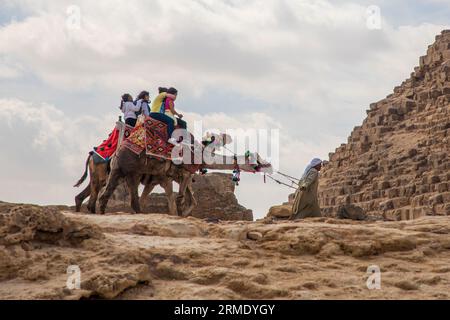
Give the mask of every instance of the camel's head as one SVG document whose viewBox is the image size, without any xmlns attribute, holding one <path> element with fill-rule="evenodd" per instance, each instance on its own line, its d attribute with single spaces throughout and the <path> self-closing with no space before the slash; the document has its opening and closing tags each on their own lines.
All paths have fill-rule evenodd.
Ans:
<svg viewBox="0 0 450 320">
<path fill-rule="evenodd" d="M 273 172 L 273 168 L 272 164 L 268 161 L 263 159 L 258 153 L 252 153 L 251 156 L 257 164 L 257 168 L 256 166 L 257 172 L 265 173 L 270 174 L 274 173 Z"/>
<path fill-rule="evenodd" d="M 232 137 L 228 134 L 224 133 L 215 133 L 207 132 L 205 136 L 203 137 L 202 141 L 205 143 L 214 143 L 217 147 L 228 145 L 232 143 L 233 141 Z"/>
</svg>

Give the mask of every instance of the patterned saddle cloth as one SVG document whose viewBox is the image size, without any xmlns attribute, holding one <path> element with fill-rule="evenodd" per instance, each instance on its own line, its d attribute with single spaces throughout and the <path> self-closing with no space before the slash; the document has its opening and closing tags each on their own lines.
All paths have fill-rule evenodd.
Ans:
<svg viewBox="0 0 450 320">
<path fill-rule="evenodd" d="M 127 148 L 139 156 L 145 149 L 147 155 L 167 160 L 172 160 L 172 152 L 174 145 L 170 144 L 168 141 L 167 125 L 160 121 L 154 119 L 150 117 L 146 117 L 144 121 L 136 125 L 136 127 L 129 132 L 125 132 L 123 146 Z"/>
</svg>

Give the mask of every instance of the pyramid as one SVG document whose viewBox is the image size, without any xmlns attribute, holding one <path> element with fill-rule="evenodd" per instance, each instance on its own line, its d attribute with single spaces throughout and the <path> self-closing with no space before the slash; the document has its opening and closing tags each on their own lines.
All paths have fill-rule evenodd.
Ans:
<svg viewBox="0 0 450 320">
<path fill-rule="evenodd" d="M 319 199 L 323 215 L 335 216 L 341 206 L 351 204 L 361 207 L 367 214 L 391 220 L 409 220 L 428 215 L 450 215 L 450 30 L 446 30 L 437 36 L 434 44 L 429 47 L 426 55 L 420 58 L 419 66 L 415 68 L 411 76 L 384 99 L 371 105 L 361 126 L 355 127 L 346 142 L 329 155 L 329 162 L 322 171 L 319 192 Z"/>
</svg>

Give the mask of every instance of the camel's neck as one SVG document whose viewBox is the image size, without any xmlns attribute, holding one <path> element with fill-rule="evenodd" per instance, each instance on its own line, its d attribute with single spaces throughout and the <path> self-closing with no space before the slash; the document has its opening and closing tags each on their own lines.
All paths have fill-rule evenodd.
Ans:
<svg viewBox="0 0 450 320">
<path fill-rule="evenodd" d="M 214 170 L 224 170 L 222 171 L 232 170 L 236 169 L 235 159 L 234 156 L 214 155 L 214 157 L 210 159 L 204 159 L 203 168 Z M 239 167 L 244 166 L 256 166 L 257 164 L 256 159 L 246 157 L 245 154 L 241 156 L 237 156 L 237 163 Z"/>
</svg>

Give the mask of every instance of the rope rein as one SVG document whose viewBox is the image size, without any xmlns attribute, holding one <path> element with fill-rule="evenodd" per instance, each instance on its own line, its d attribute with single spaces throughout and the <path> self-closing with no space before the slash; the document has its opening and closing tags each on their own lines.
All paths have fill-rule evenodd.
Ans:
<svg viewBox="0 0 450 320">
<path fill-rule="evenodd" d="M 297 184 L 298 184 L 298 183 L 301 179 L 296 178 L 289 175 L 283 173 L 279 171 L 277 171 L 278 174 L 285 177 L 286 178 Z"/>
<path fill-rule="evenodd" d="M 281 185 L 283 185 L 293 189 L 297 190 L 297 188 L 291 185 L 285 183 L 279 180 L 274 178 L 270 175 L 267 175 L 268 178 L 272 180 Z"/>
<path fill-rule="evenodd" d="M 286 174 L 279 171 L 278 171 L 274 173 L 276 173 L 284 177 L 291 182 L 291 185 L 290 185 L 275 178 L 270 174 L 268 174 L 264 173 L 264 183 L 266 183 L 266 177 L 267 177 L 272 180 L 278 184 L 297 190 L 299 183 L 301 179 L 296 178 Z M 232 179 L 235 184 L 239 186 L 240 179 L 240 175 L 241 171 L 239 166 L 237 162 L 237 154 L 233 151 L 228 148 L 225 144 L 224 144 L 220 146 L 229 152 L 234 155 L 234 165 L 235 167 L 233 171 L 233 175 Z M 246 152 L 246 156 L 247 158 L 247 154 L 250 152 Z"/>
<path fill-rule="evenodd" d="M 269 174 L 268 173 L 267 177 L 272 180 L 278 184 L 286 186 L 293 189 L 297 190 L 298 187 L 301 180 L 302 179 L 299 179 L 283 173 L 279 171 L 275 172 L 275 173 L 280 175 L 284 177 L 292 183 L 290 185 L 273 177 L 273 175 Z M 265 181 L 266 175 L 264 175 L 264 183 Z"/>
</svg>

